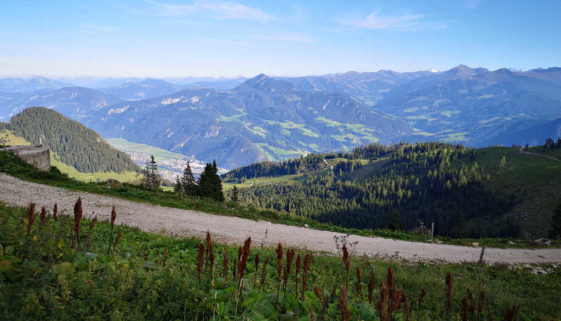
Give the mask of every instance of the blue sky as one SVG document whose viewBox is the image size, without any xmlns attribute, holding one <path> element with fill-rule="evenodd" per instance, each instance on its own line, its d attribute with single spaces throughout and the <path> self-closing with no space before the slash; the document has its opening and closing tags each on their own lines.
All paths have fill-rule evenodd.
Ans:
<svg viewBox="0 0 561 321">
<path fill-rule="evenodd" d="M 461 64 L 497 69 L 503 67 L 526 69 L 561 65 L 561 0 L 520 0 L 364 1 L 294 0 L 272 1 L 179 1 L 175 0 L 97 1 L 14 1 L 0 0 L 0 76 L 44 75 L 49 76 L 127 76 L 142 77 L 227 76 L 252 76 L 259 73 L 274 75 L 297 75 L 322 74 L 350 71 L 373 71 L 384 69 L 407 71 L 435 69 L 442 70 Z"/>
</svg>

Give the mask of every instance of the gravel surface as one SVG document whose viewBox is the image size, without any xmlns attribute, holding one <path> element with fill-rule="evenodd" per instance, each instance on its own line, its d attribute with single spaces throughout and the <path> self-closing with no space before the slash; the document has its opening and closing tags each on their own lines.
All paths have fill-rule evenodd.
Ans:
<svg viewBox="0 0 561 321">
<path fill-rule="evenodd" d="M 334 238 L 343 234 L 300 227 L 275 224 L 264 221 L 255 221 L 235 217 L 214 215 L 195 211 L 164 207 L 117 198 L 64 189 L 25 181 L 0 173 L 0 200 L 10 205 L 25 206 L 34 201 L 39 209 L 43 206 L 51 208 L 56 201 L 60 209 L 66 209 L 70 214 L 77 197 L 82 196 L 85 217 L 91 217 L 93 212 L 102 220 L 108 220 L 112 205 L 117 207 L 117 224 L 121 224 L 138 227 L 143 231 L 181 236 L 203 237 L 208 230 L 217 241 L 240 245 L 250 235 L 254 245 L 270 247 L 281 241 L 284 246 L 334 254 L 338 252 Z M 349 235 L 347 241 L 354 244 L 351 249 L 353 255 L 393 257 L 417 261 L 478 262 L 481 248 L 404 241 L 374 237 Z M 501 249 L 487 248 L 484 259 L 486 263 L 552 263 L 561 262 L 561 249 Z"/>
</svg>

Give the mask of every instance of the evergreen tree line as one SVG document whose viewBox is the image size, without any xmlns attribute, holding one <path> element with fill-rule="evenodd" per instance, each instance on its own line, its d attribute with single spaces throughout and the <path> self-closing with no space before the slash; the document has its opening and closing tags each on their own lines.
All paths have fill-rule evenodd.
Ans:
<svg viewBox="0 0 561 321">
<path fill-rule="evenodd" d="M 240 200 L 260 209 L 266 209 L 313 218 L 321 221 L 354 228 L 387 228 L 397 212 L 400 227 L 410 229 L 419 225 L 419 220 L 428 226 L 434 221 L 436 233 L 448 236 L 479 236 L 482 232 L 476 226 L 466 230 L 466 221 L 483 217 L 497 217 L 514 206 L 515 200 L 497 196 L 486 189 L 482 183 L 488 178 L 475 160 L 476 150 L 457 145 L 434 143 L 402 144 L 389 146 L 371 145 L 357 148 L 346 154 L 314 155 L 291 161 L 297 164 L 308 157 L 316 160 L 317 170 L 290 184 L 277 184 L 257 185 L 240 191 Z M 519 228 L 506 221 L 497 226 L 490 236 L 513 236 L 519 233 Z M 276 167 L 267 164 L 271 169 L 286 168 L 287 160 Z M 324 159 L 333 165 L 333 169 L 323 167 Z M 252 172 L 250 168 L 243 170 L 247 173 Z"/>
<path fill-rule="evenodd" d="M 218 174 L 218 168 L 215 160 L 213 164 L 207 163 L 203 171 L 196 181 L 189 162 L 187 164 L 181 177 L 178 176 L 175 185 L 175 192 L 179 194 L 183 194 L 202 197 L 209 197 L 221 202 L 225 200 L 222 187 L 222 182 L 220 177 Z"/>
<path fill-rule="evenodd" d="M 115 149 L 107 143 L 94 131 L 52 110 L 42 107 L 32 107 L 25 110 L 11 119 L 8 124 L 0 124 L 0 132 L 3 128 L 13 131 L 16 136 L 22 137 L 36 146 L 40 141 L 53 152 L 57 154 L 62 162 L 75 168 L 81 173 L 105 172 L 142 171 L 126 154 Z"/>
<path fill-rule="evenodd" d="M 547 138 L 544 145 L 543 144 L 544 150 L 553 149 L 560 149 L 561 147 L 561 138 L 558 138 L 557 142 L 556 142 L 551 138 Z"/>
</svg>

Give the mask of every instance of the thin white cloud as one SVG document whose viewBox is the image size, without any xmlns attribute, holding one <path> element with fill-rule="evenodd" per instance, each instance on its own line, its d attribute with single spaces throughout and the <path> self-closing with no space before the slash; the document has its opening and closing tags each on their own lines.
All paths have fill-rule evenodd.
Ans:
<svg viewBox="0 0 561 321">
<path fill-rule="evenodd" d="M 231 2 L 207 1 L 202 1 L 196 0 L 188 4 L 170 4 L 149 0 L 144 0 L 152 6 L 153 11 L 156 15 L 169 16 L 184 16 L 196 13 L 210 13 L 214 18 L 228 20 L 254 20 L 264 22 L 272 21 L 278 19 L 274 16 L 264 12 L 262 10 L 244 5 Z"/>
<path fill-rule="evenodd" d="M 439 22 L 431 21 L 427 20 L 427 16 L 422 14 L 407 14 L 388 16 L 383 16 L 379 14 L 379 10 L 377 10 L 364 17 L 346 17 L 339 19 L 342 24 L 374 30 L 387 30 L 410 31 L 430 29 L 442 29 L 446 28 L 446 24 Z"/>
<path fill-rule="evenodd" d="M 290 42 L 303 43 L 312 43 L 315 41 L 306 35 L 301 34 L 297 33 L 279 33 L 275 34 L 256 34 L 252 36 L 254 39 L 270 41 Z"/>
</svg>

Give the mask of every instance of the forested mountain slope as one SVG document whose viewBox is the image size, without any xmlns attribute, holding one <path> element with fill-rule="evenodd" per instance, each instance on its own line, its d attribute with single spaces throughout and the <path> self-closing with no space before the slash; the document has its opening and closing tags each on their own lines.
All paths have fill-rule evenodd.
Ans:
<svg viewBox="0 0 561 321">
<path fill-rule="evenodd" d="M 177 152 L 205 161 L 216 160 L 222 167 L 233 168 L 258 161 L 283 159 L 311 152 L 323 152 L 333 150 L 344 150 L 351 147 L 378 141 L 388 143 L 403 135 L 412 134 L 412 129 L 404 122 L 376 111 L 342 94 L 319 92 L 301 91 L 288 82 L 260 75 L 229 91 L 220 91 L 212 89 L 192 89 L 148 100 L 120 103 L 100 110 L 86 120 L 86 124 L 100 132 L 105 137 L 120 137 Z"/>
<path fill-rule="evenodd" d="M 94 131 L 75 121 L 71 120 L 52 110 L 42 107 L 34 107 L 26 109 L 12 118 L 8 123 L 0 123 L 0 130 L 9 130 L 33 144 L 39 144 L 40 141 L 59 157 L 61 162 L 73 167 L 80 172 L 84 173 L 103 172 L 109 172 L 140 171 L 140 169 L 126 154 L 115 149 L 108 144 Z"/>
<path fill-rule="evenodd" d="M 231 184 L 239 184 L 241 200 L 261 209 L 270 209 L 349 227 L 374 229 L 388 227 L 399 216 L 402 229 L 416 228 L 421 220 L 427 227 L 434 221 L 437 234 L 451 236 L 545 236 L 548 232 L 551 215 L 561 192 L 552 187 L 561 184 L 561 162 L 519 153 L 518 149 L 506 148 L 476 149 L 440 143 L 395 144 L 390 147 L 381 145 L 369 145 L 357 148 L 348 153 L 334 153 L 314 155 L 277 163 L 269 162 L 255 164 L 234 170 L 223 176 Z"/>
</svg>

